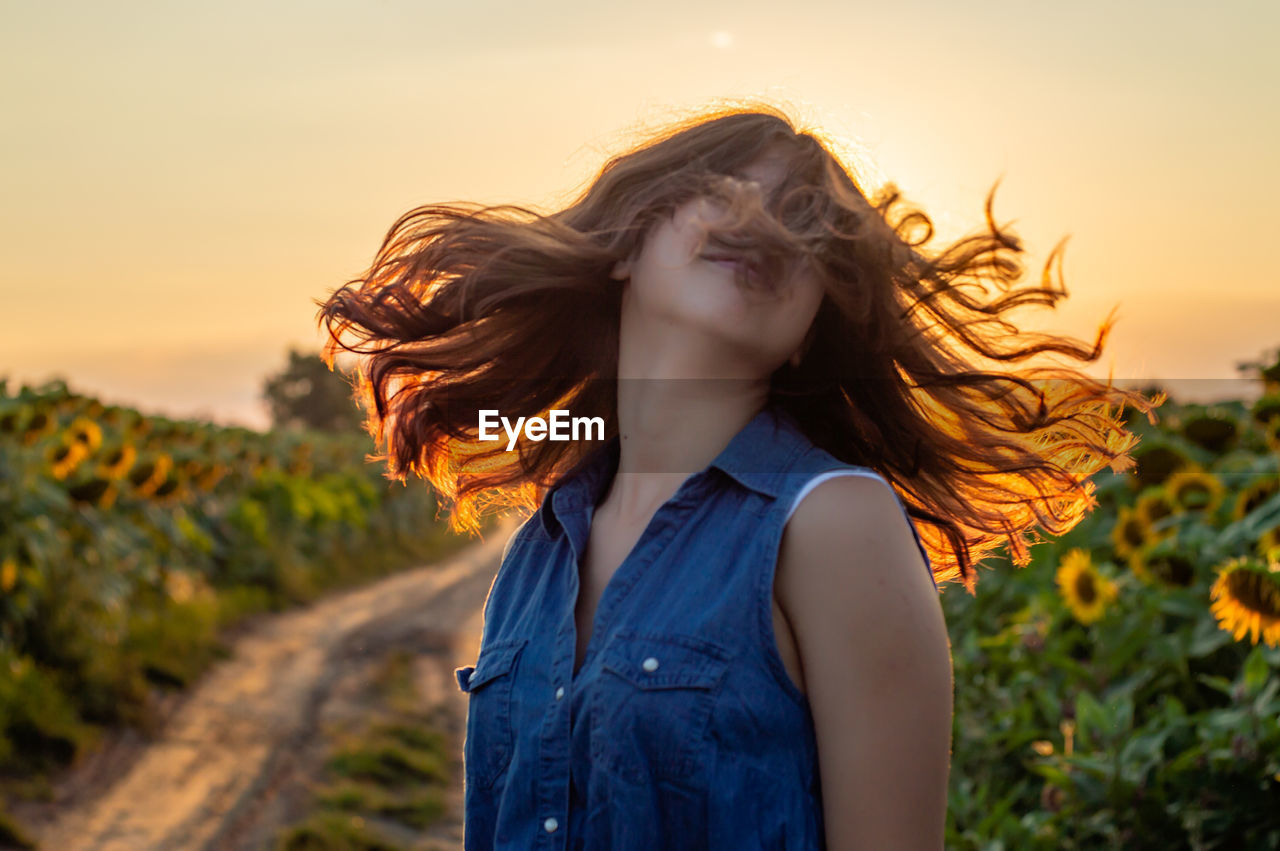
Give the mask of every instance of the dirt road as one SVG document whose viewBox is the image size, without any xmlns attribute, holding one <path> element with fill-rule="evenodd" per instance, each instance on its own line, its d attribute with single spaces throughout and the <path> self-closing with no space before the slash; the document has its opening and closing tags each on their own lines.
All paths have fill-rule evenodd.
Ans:
<svg viewBox="0 0 1280 851">
<path fill-rule="evenodd" d="M 235 641 L 233 656 L 214 667 L 182 701 L 158 738 L 142 747 L 122 774 L 89 800 L 72 801 L 53 808 L 45 824 L 27 822 L 42 848 L 51 851 L 219 851 L 267 848 L 276 830 L 293 818 L 304 805 L 318 761 L 319 734 L 327 722 L 361 712 L 359 696 L 375 661 L 398 647 L 413 652 L 424 705 L 450 705 L 458 751 L 466 704 L 451 671 L 474 661 L 479 642 L 480 612 L 504 545 L 515 524 L 508 522 L 465 550 L 439 564 L 407 571 L 258 623 Z M 461 780 L 456 783 L 447 818 L 413 843 L 424 850 L 461 847 Z"/>
</svg>

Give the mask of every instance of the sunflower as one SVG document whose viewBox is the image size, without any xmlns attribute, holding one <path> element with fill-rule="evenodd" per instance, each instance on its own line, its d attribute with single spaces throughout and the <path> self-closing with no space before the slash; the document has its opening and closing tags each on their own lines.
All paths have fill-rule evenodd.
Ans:
<svg viewBox="0 0 1280 851">
<path fill-rule="evenodd" d="M 1132 481 L 1140 489 L 1147 486 L 1163 484 L 1173 473 L 1193 462 L 1182 447 L 1172 444 L 1167 439 L 1161 440 L 1152 434 L 1153 441 L 1144 449 L 1140 446 L 1131 454 L 1136 464 L 1136 475 Z"/>
<path fill-rule="evenodd" d="M 1216 454 L 1220 454 L 1228 450 L 1237 439 L 1240 429 L 1235 417 L 1221 407 L 1213 407 L 1189 415 L 1182 425 L 1182 433 L 1186 438 L 1199 446 Z"/>
<path fill-rule="evenodd" d="M 1149 537 L 1152 533 L 1150 527 L 1160 520 L 1177 512 L 1178 508 L 1165 488 L 1153 487 L 1145 490 L 1137 499 L 1134 508 L 1138 516 L 1147 528 L 1144 537 Z"/>
<path fill-rule="evenodd" d="M 1218 568 L 1218 577 L 1210 590 L 1211 610 L 1221 629 L 1231 632 L 1238 642 L 1248 633 L 1253 644 L 1257 644 L 1260 637 L 1269 646 L 1280 647 L 1280 561 L 1270 560 L 1265 564 L 1257 560 L 1246 557 L 1237 557 Z"/>
<path fill-rule="evenodd" d="M 1185 468 L 1170 475 L 1164 486 L 1173 502 L 1183 511 L 1211 514 L 1223 498 L 1225 489 L 1218 477 L 1204 470 L 1197 468 Z"/>
<path fill-rule="evenodd" d="M 26 446 L 30 446 L 38 441 L 46 434 L 56 430 L 56 424 L 53 418 L 44 410 L 37 410 L 29 417 L 23 428 L 22 442 Z"/>
<path fill-rule="evenodd" d="M 84 481 L 76 483 L 68 488 L 68 492 L 72 499 L 79 503 L 95 505 L 103 509 L 108 509 L 113 505 L 118 495 L 118 485 L 112 480 L 99 477 L 91 477 Z"/>
<path fill-rule="evenodd" d="M 1255 401 L 1251 408 L 1250 413 L 1254 422 L 1265 428 L 1269 424 L 1273 424 L 1280 420 L 1280 392 L 1273 390 L 1266 392 Z"/>
<path fill-rule="evenodd" d="M 1116 598 L 1118 592 L 1114 582 L 1101 575 L 1092 563 L 1089 552 L 1081 548 L 1073 548 L 1064 555 L 1055 576 L 1062 597 L 1075 618 L 1086 625 L 1092 623 L 1101 617 L 1108 604 Z"/>
<path fill-rule="evenodd" d="M 1273 451 L 1280 452 L 1280 417 L 1273 417 L 1268 423 L 1263 426 L 1263 433 L 1264 439 L 1268 447 Z"/>
<path fill-rule="evenodd" d="M 11 591 L 15 587 L 18 576 L 18 566 L 16 560 L 12 557 L 6 557 L 0 567 L 0 589 L 7 593 Z"/>
<path fill-rule="evenodd" d="M 17 406 L 7 407 L 0 415 L 0 433 L 7 434 L 17 434 L 21 427 L 25 415 L 24 406 L 18 405 Z"/>
<path fill-rule="evenodd" d="M 90 453 L 97 451 L 102 443 L 102 430 L 97 423 L 85 416 L 79 416 L 68 426 L 68 434 L 71 439 L 84 443 Z"/>
<path fill-rule="evenodd" d="M 225 476 L 231 472 L 230 468 L 219 461 L 205 467 L 197 477 L 193 479 L 193 483 L 197 490 L 207 492 L 213 489 Z"/>
<path fill-rule="evenodd" d="M 1240 490 L 1232 512 L 1232 519 L 1237 521 L 1241 519 L 1280 491 L 1280 476 L 1270 475 L 1259 476 L 1252 484 Z"/>
<path fill-rule="evenodd" d="M 1123 558 L 1130 555 L 1147 542 L 1150 531 L 1149 525 L 1145 523 L 1141 515 L 1134 509 L 1121 505 L 1118 510 L 1118 516 L 1112 530 L 1111 537 L 1113 547 L 1117 555 Z"/>
<path fill-rule="evenodd" d="M 84 444 L 78 441 L 58 443 L 46 452 L 46 460 L 50 467 L 51 474 L 58 480 L 65 480 L 79 465 L 87 455 L 87 450 Z"/>
<path fill-rule="evenodd" d="M 305 477 L 310 475 L 312 471 L 312 467 L 308 460 L 290 460 L 285 468 L 286 472 L 292 476 Z"/>
<path fill-rule="evenodd" d="M 173 466 L 173 458 L 166 452 L 157 452 L 153 460 L 135 466 L 130 472 L 128 477 L 138 496 L 143 497 L 149 497 L 153 495 L 158 487 L 166 480 Z"/>
<path fill-rule="evenodd" d="M 169 570 L 165 572 L 163 584 L 166 592 L 170 599 L 177 603 L 187 602 L 195 598 L 212 596 L 213 591 L 201 575 L 187 571 L 175 570 Z"/>
<path fill-rule="evenodd" d="M 130 470 L 137 458 L 137 449 L 130 443 L 126 443 L 106 454 L 99 464 L 99 471 L 101 475 L 112 480 L 119 480 Z"/>
<path fill-rule="evenodd" d="M 1152 585 L 1156 584 L 1175 587 L 1187 587 L 1194 582 L 1196 574 L 1195 563 L 1177 548 L 1177 541 L 1176 537 L 1159 541 L 1141 548 L 1130 555 L 1127 560 L 1130 570 L 1145 584 Z"/>
<path fill-rule="evenodd" d="M 1256 548 L 1259 555 L 1264 558 L 1275 560 L 1280 560 L 1280 526 L 1276 526 L 1264 532 L 1260 537 L 1257 543 Z"/>
<path fill-rule="evenodd" d="M 184 485 L 184 480 L 177 473 L 171 473 L 157 485 L 152 494 L 153 499 L 159 502 L 176 502 L 186 498 L 187 490 Z"/>
</svg>

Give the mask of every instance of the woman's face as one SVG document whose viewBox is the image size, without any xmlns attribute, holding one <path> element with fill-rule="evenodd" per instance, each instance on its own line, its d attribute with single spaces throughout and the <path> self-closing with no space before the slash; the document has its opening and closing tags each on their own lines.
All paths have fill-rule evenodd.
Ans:
<svg viewBox="0 0 1280 851">
<path fill-rule="evenodd" d="M 709 335 L 721 344 L 726 356 L 747 359 L 758 375 L 770 374 L 800 348 L 812 324 L 823 297 L 823 288 L 812 272 L 800 264 L 793 264 L 790 278 L 769 291 L 745 291 L 735 283 L 735 271 L 731 263 L 711 261 L 697 255 L 699 240 L 723 208 L 721 203 L 700 196 L 677 208 L 671 218 L 660 221 L 647 235 L 637 255 L 616 265 L 612 277 L 621 280 L 629 278 L 622 308 L 687 327 L 691 333 Z M 783 176 L 784 162 L 778 152 L 767 151 L 737 174 L 742 181 L 755 181 L 766 196 Z"/>
</svg>

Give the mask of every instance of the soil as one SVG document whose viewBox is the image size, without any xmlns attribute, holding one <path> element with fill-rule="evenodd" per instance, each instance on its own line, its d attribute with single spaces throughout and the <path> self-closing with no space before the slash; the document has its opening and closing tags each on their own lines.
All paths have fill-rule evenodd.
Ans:
<svg viewBox="0 0 1280 851">
<path fill-rule="evenodd" d="M 192 689 L 162 708 L 164 720 L 149 738 L 129 730 L 113 735 L 97 752 L 55 781 L 51 801 L 14 803 L 11 813 L 47 851 L 229 851 L 270 849 L 278 831 L 307 815 L 314 782 L 329 751 L 325 731 L 373 711 L 370 678 L 389 653 L 403 649 L 413 654 L 415 677 L 422 701 L 450 737 L 456 768 L 445 817 L 421 834 L 398 838 L 411 848 L 437 851 L 462 848 L 461 748 L 467 702 L 452 673 L 456 667 L 474 663 L 480 639 L 482 607 L 514 523 L 509 520 L 475 544 L 437 564 L 409 570 L 321 600 L 308 607 L 256 620 L 235 637 L 230 657 L 214 666 Z"/>
</svg>

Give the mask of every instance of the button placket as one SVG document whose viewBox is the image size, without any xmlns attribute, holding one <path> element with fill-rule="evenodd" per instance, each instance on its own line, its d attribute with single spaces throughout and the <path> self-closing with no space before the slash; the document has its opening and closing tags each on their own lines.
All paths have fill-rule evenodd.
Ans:
<svg viewBox="0 0 1280 851">
<path fill-rule="evenodd" d="M 643 579 L 647 568 L 667 552 L 672 540 L 680 530 L 686 515 L 696 507 L 698 497 L 708 485 L 700 472 L 687 480 L 667 502 L 658 507 L 632 548 L 602 590 L 592 621 L 591 631 L 580 671 L 593 661 L 597 654 L 597 642 L 605 639 L 596 637 L 602 632 L 607 633 L 615 613 L 635 585 Z"/>
</svg>

